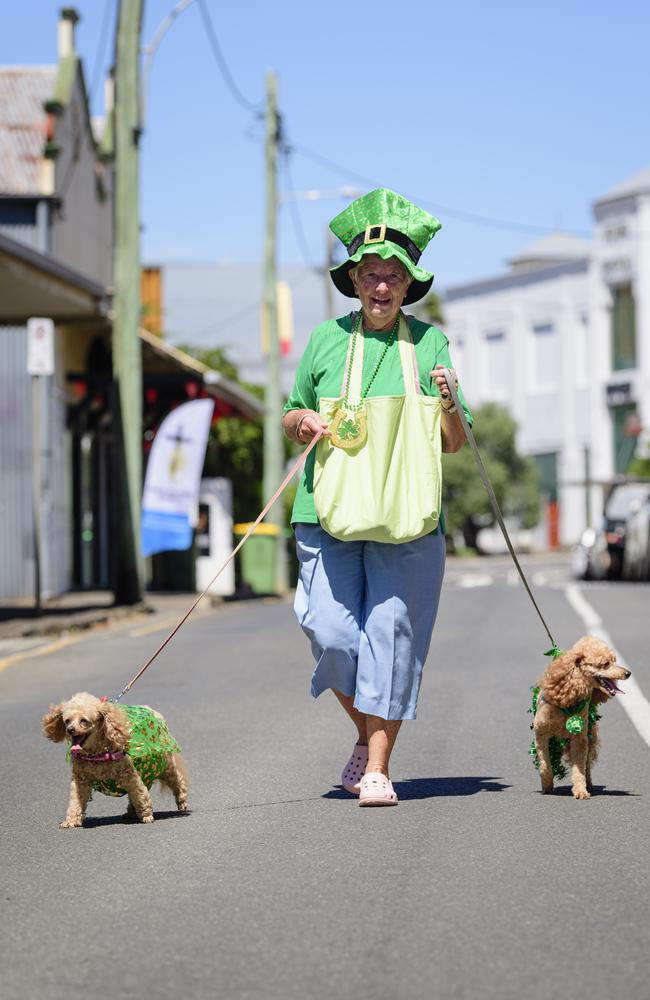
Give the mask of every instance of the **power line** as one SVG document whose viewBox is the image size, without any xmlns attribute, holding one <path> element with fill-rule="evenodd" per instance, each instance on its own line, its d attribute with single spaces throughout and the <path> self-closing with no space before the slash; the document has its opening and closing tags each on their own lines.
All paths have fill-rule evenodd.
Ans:
<svg viewBox="0 0 650 1000">
<path fill-rule="evenodd" d="M 205 0 L 198 0 L 198 4 L 203 20 L 206 33 L 216 61 L 224 80 L 234 99 L 246 110 L 256 113 L 260 111 L 263 106 L 263 102 L 253 103 L 246 98 L 238 86 L 228 66 L 218 41 Z"/>
<path fill-rule="evenodd" d="M 308 245 L 297 202 L 295 199 L 287 198 L 289 206 L 289 212 L 297 242 L 305 264 L 316 273 L 322 273 L 322 268 L 315 264 Z M 284 142 L 281 148 L 283 156 L 283 161 L 285 184 L 287 193 L 294 191 L 290 163 L 291 147 Z"/>
<path fill-rule="evenodd" d="M 261 300 L 254 303 L 250 303 L 239 310 L 220 320 L 213 321 L 208 325 L 187 335 L 192 338 L 203 337 L 213 331 L 217 332 L 224 328 L 242 320 L 256 312 L 259 315 L 261 307 Z M 311 270 L 303 270 L 293 278 L 287 281 L 291 288 L 295 289 L 305 282 L 308 278 L 312 276 Z"/>
<path fill-rule="evenodd" d="M 493 228 L 538 234 L 543 233 L 547 234 L 557 232 L 556 228 L 534 224 L 522 223 L 480 215 L 433 202 L 428 199 L 413 195 L 412 200 L 436 212 L 470 223 Z M 353 178 L 372 188 L 383 186 L 375 179 L 369 178 L 339 164 L 304 146 L 294 144 L 293 149 L 307 158 L 324 166 L 343 177 Z M 588 231 L 577 229 L 571 232 L 584 236 L 591 236 Z"/>
<path fill-rule="evenodd" d="M 91 102 L 94 97 L 102 75 L 104 67 L 104 59 L 107 43 L 109 39 L 109 24 L 114 13 L 114 0 L 105 0 L 104 12 L 94 63 L 92 78 L 92 82 L 89 94 Z"/>
<path fill-rule="evenodd" d="M 433 211 L 470 224 L 483 226 L 488 228 L 520 232 L 536 235 L 556 233 L 558 227 L 553 227 L 513 221 L 470 212 L 432 201 L 427 198 L 411 195 L 413 201 Z M 198 0 L 206 31 L 217 62 L 226 83 L 236 101 L 247 110 L 259 113 L 262 107 L 262 102 L 256 105 L 249 101 L 244 96 L 234 80 L 218 42 L 205 0 Z M 301 144 L 293 144 L 289 147 L 285 143 L 285 169 L 287 169 L 289 153 L 295 151 L 333 171 L 343 178 L 354 179 L 371 188 L 382 187 L 381 183 L 346 167 Z M 308 249 L 302 225 L 295 207 L 292 203 L 290 210 L 297 240 L 306 263 L 311 267 L 316 269 Z M 573 229 L 574 234 L 588 237 L 592 234 L 582 229 Z"/>
</svg>

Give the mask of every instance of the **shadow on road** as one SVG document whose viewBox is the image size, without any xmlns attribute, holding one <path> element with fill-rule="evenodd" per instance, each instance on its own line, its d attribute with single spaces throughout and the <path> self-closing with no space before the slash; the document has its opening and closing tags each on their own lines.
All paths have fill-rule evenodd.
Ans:
<svg viewBox="0 0 650 1000">
<path fill-rule="evenodd" d="M 608 796 L 625 796 L 640 797 L 640 793 L 636 792 L 616 789 L 609 789 L 605 786 L 594 786 L 592 792 L 593 797 Z M 565 786 L 560 786 L 555 788 L 553 794 L 557 796 L 571 797 L 572 795 L 570 784 Z"/>
<path fill-rule="evenodd" d="M 132 819 L 124 814 L 114 816 L 96 817 L 85 817 L 83 824 L 83 828 L 87 828 L 117 825 L 142 825 L 137 821 Z M 168 811 L 154 811 L 154 821 L 183 818 L 191 814 L 191 809 L 183 813 L 173 810 Z"/>
<path fill-rule="evenodd" d="M 500 783 L 496 777 L 467 776 L 455 777 L 419 778 L 393 782 L 399 800 L 420 799 L 435 797 L 462 796 L 472 795 L 484 791 L 492 792 L 501 791 L 512 786 Z M 349 799 L 350 795 L 340 787 L 324 794 L 322 798 L 344 798 Z"/>
<path fill-rule="evenodd" d="M 499 779 L 493 776 L 458 776 L 456 777 L 417 778 L 395 782 L 395 789 L 400 800 L 417 799 L 433 797 L 465 796 L 476 794 L 480 792 L 499 792 L 512 786 L 500 783 Z"/>
</svg>

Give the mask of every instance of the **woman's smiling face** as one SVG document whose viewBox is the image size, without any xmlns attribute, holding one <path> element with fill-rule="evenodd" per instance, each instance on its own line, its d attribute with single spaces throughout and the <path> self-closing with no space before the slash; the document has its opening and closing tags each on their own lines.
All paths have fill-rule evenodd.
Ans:
<svg viewBox="0 0 650 1000">
<path fill-rule="evenodd" d="M 399 260 L 394 257 L 385 260 L 375 254 L 364 255 L 357 267 L 350 271 L 352 283 L 361 302 L 364 316 L 364 324 L 367 328 L 377 330 L 392 329 L 410 284 L 409 275 Z"/>
</svg>

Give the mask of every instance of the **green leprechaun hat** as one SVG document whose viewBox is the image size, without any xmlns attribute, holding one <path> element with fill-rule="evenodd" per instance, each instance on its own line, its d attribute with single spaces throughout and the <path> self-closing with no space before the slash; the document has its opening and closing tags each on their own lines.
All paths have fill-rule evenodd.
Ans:
<svg viewBox="0 0 650 1000">
<path fill-rule="evenodd" d="M 403 304 L 413 303 L 428 294 L 434 275 L 417 266 L 421 254 L 441 226 L 437 219 L 400 195 L 386 188 L 381 188 L 370 192 L 353 202 L 330 222 L 330 228 L 347 249 L 348 259 L 342 264 L 330 269 L 331 278 L 339 291 L 350 298 L 356 295 L 349 272 L 365 254 L 376 254 L 384 260 L 394 256 L 403 264 L 413 279 Z"/>
</svg>

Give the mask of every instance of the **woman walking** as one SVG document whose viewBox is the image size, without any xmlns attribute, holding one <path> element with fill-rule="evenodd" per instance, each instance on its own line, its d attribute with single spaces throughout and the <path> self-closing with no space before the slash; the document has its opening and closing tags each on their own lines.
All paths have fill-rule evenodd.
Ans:
<svg viewBox="0 0 650 1000">
<path fill-rule="evenodd" d="M 440 504 L 440 451 L 456 452 L 466 438 L 441 368 L 451 369 L 447 338 L 438 328 L 403 314 L 401 306 L 420 300 L 430 289 L 434 276 L 418 266 L 419 256 L 440 227 L 438 220 L 394 192 L 381 188 L 354 201 L 329 226 L 346 247 L 349 259 L 329 272 L 342 294 L 360 299 L 360 309 L 316 327 L 297 369 L 295 382 L 284 411 L 283 426 L 288 438 L 307 445 L 319 431 L 324 435 L 306 462 L 292 512 L 300 570 L 294 612 L 311 643 L 315 664 L 311 690 L 315 697 L 330 688 L 356 727 L 358 739 L 340 778 L 345 789 L 359 798 L 359 805 L 396 805 L 398 800 L 389 776 L 389 761 L 402 720 L 415 719 L 423 665 L 429 649 L 444 572 L 445 543 Z"/>
</svg>

